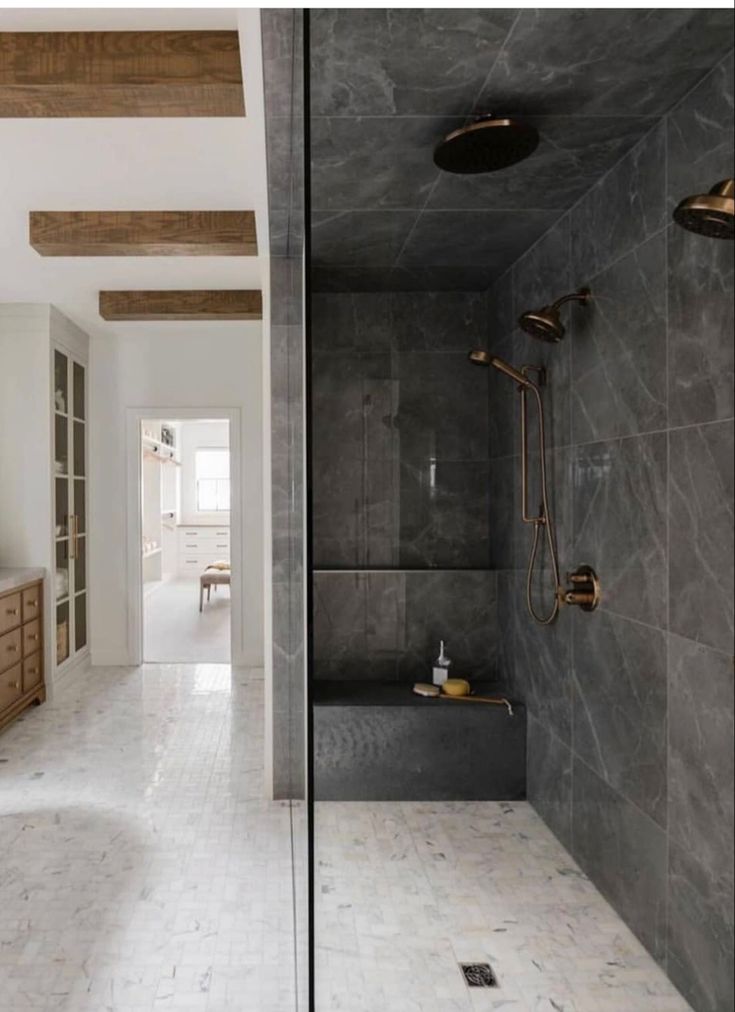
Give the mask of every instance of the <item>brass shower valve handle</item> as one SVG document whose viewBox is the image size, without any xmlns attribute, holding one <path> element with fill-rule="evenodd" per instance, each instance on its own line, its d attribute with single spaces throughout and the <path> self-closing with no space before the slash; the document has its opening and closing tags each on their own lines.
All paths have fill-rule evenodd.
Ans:
<svg viewBox="0 0 735 1012">
<path fill-rule="evenodd" d="M 571 585 L 566 590 L 563 586 L 559 588 L 559 598 L 561 603 L 578 606 L 584 611 L 589 612 L 594 611 L 599 605 L 601 598 L 601 588 L 599 579 L 592 567 L 582 565 L 575 570 L 567 574 L 567 583 Z"/>
</svg>

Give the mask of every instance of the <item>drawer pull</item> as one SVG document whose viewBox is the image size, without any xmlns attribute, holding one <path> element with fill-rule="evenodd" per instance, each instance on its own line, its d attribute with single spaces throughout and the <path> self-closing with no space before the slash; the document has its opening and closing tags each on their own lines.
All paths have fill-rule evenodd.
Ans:
<svg viewBox="0 0 735 1012">
<path fill-rule="evenodd" d="M 35 641 L 39 639 L 39 638 L 38 634 L 33 633 L 28 635 L 28 639 L 32 641 Z"/>
<path fill-rule="evenodd" d="M 6 609 L 6 615 L 11 616 L 16 616 L 19 614 L 19 610 L 20 609 L 17 608 L 13 609 Z"/>
<path fill-rule="evenodd" d="M 27 602 L 29 608 L 36 608 L 38 605 L 38 601 L 35 599 Z"/>
<path fill-rule="evenodd" d="M 15 681 L 17 682 L 9 682 L 8 685 L 9 688 L 18 689 L 20 688 L 20 682 Z"/>
<path fill-rule="evenodd" d="M 18 646 L 15 644 L 9 644 L 6 649 L 8 653 L 17 653 L 18 651 Z"/>
<path fill-rule="evenodd" d="M 35 676 L 39 674 L 39 673 L 38 669 L 33 668 L 28 671 L 29 676 Z"/>
</svg>

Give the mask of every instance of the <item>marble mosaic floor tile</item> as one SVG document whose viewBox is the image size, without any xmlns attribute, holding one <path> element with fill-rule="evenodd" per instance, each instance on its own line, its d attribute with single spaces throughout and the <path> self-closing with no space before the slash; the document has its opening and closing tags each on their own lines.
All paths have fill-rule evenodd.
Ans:
<svg viewBox="0 0 735 1012">
<path fill-rule="evenodd" d="M 202 665 L 146 665 L 140 668 L 94 668 L 68 676 L 58 688 L 55 701 L 29 712 L 0 736 L 0 1012 L 20 1012 L 25 1009 L 66 1012 L 291 1012 L 295 1009 L 291 814 L 289 804 L 266 802 L 263 796 L 263 671 Z"/>
<path fill-rule="evenodd" d="M 690 1008 L 663 973 L 527 803 L 322 803 L 317 804 L 316 823 L 316 983 L 318 1012 L 474 1012 L 503 1009 L 515 1012 L 686 1012 Z M 457 964 L 489 961 L 499 981 L 498 988 L 467 989 Z"/>
</svg>

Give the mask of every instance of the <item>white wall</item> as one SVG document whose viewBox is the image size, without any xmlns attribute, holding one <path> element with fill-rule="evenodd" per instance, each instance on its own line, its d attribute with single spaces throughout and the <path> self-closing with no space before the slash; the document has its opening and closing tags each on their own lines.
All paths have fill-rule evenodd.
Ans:
<svg viewBox="0 0 735 1012">
<path fill-rule="evenodd" d="M 243 656 L 232 658 L 238 663 L 259 666 L 263 663 L 262 357 L 260 324 L 245 323 L 218 335 L 215 324 L 210 337 L 187 333 L 186 326 L 163 325 L 138 337 L 98 338 L 91 343 L 91 435 L 90 439 L 92 584 L 95 601 L 90 639 L 93 664 L 128 664 L 131 660 L 128 632 L 128 579 L 126 570 L 127 494 L 127 462 L 126 415 L 129 408 L 170 409 L 170 417 L 177 418 L 176 409 L 201 408 L 205 418 L 208 408 L 239 408 L 241 419 L 240 441 L 242 464 L 242 557 L 239 561 L 243 577 Z"/>
<path fill-rule="evenodd" d="M 201 448 L 229 448 L 229 424 L 225 421 L 190 421 L 185 420 L 180 423 L 181 497 L 181 522 L 186 524 L 207 523 L 211 522 L 227 525 L 231 522 L 229 512 L 201 513 L 197 512 L 196 501 L 195 452 Z"/>
</svg>

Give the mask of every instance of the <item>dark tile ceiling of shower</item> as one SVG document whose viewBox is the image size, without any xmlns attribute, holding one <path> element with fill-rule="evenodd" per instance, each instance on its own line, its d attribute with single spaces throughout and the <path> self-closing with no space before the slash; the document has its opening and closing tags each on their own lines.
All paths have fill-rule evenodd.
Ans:
<svg viewBox="0 0 735 1012">
<path fill-rule="evenodd" d="M 313 10 L 311 32 L 312 253 L 314 286 L 321 290 L 484 289 L 566 210 L 732 47 L 733 14 L 726 10 L 516 10 L 498 8 L 479 10 Z M 442 137 L 479 113 L 517 114 L 538 127 L 542 139 L 531 158 L 505 170 L 479 176 L 458 176 L 439 171 L 433 164 L 432 151 Z"/>
</svg>

